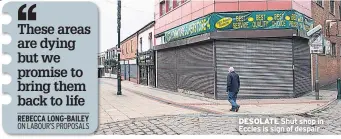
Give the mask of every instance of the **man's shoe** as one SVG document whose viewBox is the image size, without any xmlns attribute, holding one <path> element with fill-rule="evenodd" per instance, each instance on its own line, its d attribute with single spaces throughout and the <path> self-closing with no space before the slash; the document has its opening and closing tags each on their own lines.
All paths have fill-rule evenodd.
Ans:
<svg viewBox="0 0 341 139">
<path fill-rule="evenodd" d="M 238 112 L 240 107 L 241 106 L 237 106 L 236 110 L 234 111 L 237 112 Z"/>
</svg>

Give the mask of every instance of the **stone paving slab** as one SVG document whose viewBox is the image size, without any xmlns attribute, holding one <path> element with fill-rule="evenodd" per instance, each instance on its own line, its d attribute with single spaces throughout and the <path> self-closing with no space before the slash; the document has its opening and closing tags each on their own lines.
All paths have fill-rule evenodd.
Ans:
<svg viewBox="0 0 341 139">
<path fill-rule="evenodd" d="M 249 113 L 256 114 L 290 114 L 303 113 L 320 107 L 326 103 L 313 103 L 311 104 L 278 104 L 258 105 L 241 105 L 239 112 L 237 114 L 251 114 Z M 209 109 L 220 112 L 223 114 L 236 114 L 235 112 L 230 112 L 230 106 L 212 105 L 202 105 L 197 107 L 199 107 Z"/>
<path fill-rule="evenodd" d="M 99 111 L 100 123 L 106 123 L 118 121 L 127 120 L 134 118 L 147 117 L 155 116 L 170 115 L 188 114 L 199 113 L 199 112 L 192 110 L 176 107 L 154 101 L 128 91 L 124 91 L 124 94 L 120 96 L 116 96 L 116 87 L 111 86 L 106 84 L 100 84 L 100 100 Z"/>
<path fill-rule="evenodd" d="M 193 96 L 184 95 L 179 93 L 168 91 L 137 84 L 132 82 L 126 81 L 122 81 L 122 85 L 124 88 L 124 86 L 130 89 L 135 89 L 146 94 L 154 96 L 159 98 L 166 99 L 171 98 L 171 101 L 185 105 L 230 105 L 230 103 L 226 100 L 217 100 L 200 97 L 197 97 L 193 98 Z M 282 99 L 246 99 L 238 100 L 239 104 L 244 105 L 260 105 L 265 104 L 263 105 L 274 104 L 287 104 L 310 103 L 326 103 L 330 101 L 335 98 L 336 98 L 337 94 L 338 93 L 334 91 L 322 90 L 320 92 L 320 100 L 315 100 L 315 93 L 313 92 L 307 94 L 303 96 L 298 98 Z M 108 78 L 104 78 L 106 79 L 101 79 L 102 82 L 108 83 L 114 85 L 116 85 L 116 80 Z"/>
<path fill-rule="evenodd" d="M 337 102 L 330 106 L 325 110 L 310 114 L 290 115 L 283 116 L 277 115 L 252 115 L 254 116 L 246 115 L 221 115 L 199 114 L 168 116 L 153 117 L 130 120 L 110 123 L 102 124 L 95 133 L 97 135 L 341 135 L 341 102 Z M 290 132 L 282 130 L 276 130 L 265 132 L 250 132 L 240 131 L 241 128 L 239 124 L 239 118 L 246 118 L 244 117 L 250 118 L 250 117 L 254 118 L 258 117 L 267 118 L 288 119 L 292 120 L 294 119 L 308 121 L 314 118 L 322 122 L 319 124 L 303 124 L 299 126 L 295 125 L 293 127 L 304 127 L 318 130 L 309 132 L 301 131 L 296 131 Z M 268 126 L 269 128 L 278 129 L 282 129 L 279 127 L 287 128 L 293 125 L 291 124 L 286 124 L 282 126 L 277 126 L 273 124 Z M 254 124 L 249 126 L 255 126 Z"/>
<path fill-rule="evenodd" d="M 146 95 L 146 99 L 150 98 L 154 98 L 166 101 L 169 104 L 174 104 L 179 105 L 183 107 L 188 107 L 188 109 L 196 110 L 198 111 L 219 114 L 231 114 L 230 110 L 230 103 L 226 100 L 214 100 L 206 101 L 174 94 L 166 91 L 162 91 L 158 89 L 153 89 L 149 87 L 141 85 L 136 84 L 128 81 L 123 81 L 122 84 L 123 89 L 128 90 L 132 92 L 141 94 Z M 247 114 L 251 113 L 256 114 L 282 114 L 289 113 L 293 114 L 296 113 L 300 113 L 315 109 L 329 102 L 329 100 L 319 100 L 309 99 L 310 95 L 306 97 L 291 99 L 272 99 L 268 100 L 264 99 L 260 100 L 238 100 L 238 102 L 241 106 L 240 112 L 237 114 Z M 112 86 L 112 88 L 115 88 L 115 80 L 109 79 L 101 79 L 100 81 L 109 86 Z M 325 98 L 332 99 L 327 96 L 333 96 L 337 92 L 322 93 L 321 91 L 322 96 L 326 96 Z M 148 116 L 153 116 L 153 114 L 149 114 Z M 125 115 L 129 115 L 129 113 L 125 113 Z M 160 111 L 160 113 L 164 112 Z"/>
</svg>

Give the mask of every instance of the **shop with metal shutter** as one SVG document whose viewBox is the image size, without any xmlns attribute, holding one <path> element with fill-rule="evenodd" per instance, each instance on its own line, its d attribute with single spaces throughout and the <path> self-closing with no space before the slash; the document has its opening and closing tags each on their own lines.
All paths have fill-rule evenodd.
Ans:
<svg viewBox="0 0 341 139">
<path fill-rule="evenodd" d="M 175 48 L 172 48 L 168 49 L 160 51 L 157 52 L 157 87 L 163 89 L 174 91 L 177 91 L 177 79 L 176 70 L 177 72 L 176 65 L 176 50 Z"/>
<path fill-rule="evenodd" d="M 232 66 L 240 76 L 241 86 L 238 97 L 247 99 L 258 98 L 283 98 L 296 97 L 312 90 L 311 79 L 311 58 L 308 43 L 308 39 L 301 37 L 296 37 L 293 35 L 298 33 L 294 30 L 272 30 L 270 31 L 262 31 L 252 32 L 248 31 L 238 32 L 216 32 L 168 43 L 157 47 L 157 87 L 163 89 L 169 90 L 177 92 L 217 99 L 227 99 L 226 86 L 227 81 L 228 68 Z M 235 38 L 228 38 L 232 36 Z"/>
<path fill-rule="evenodd" d="M 217 75 L 217 93 L 218 99 L 227 99 L 226 88 L 226 80 L 229 67 L 234 67 L 240 77 L 241 83 L 240 91 L 238 97 L 243 98 L 276 98 L 291 97 L 293 93 L 293 89 L 292 50 L 292 39 L 278 38 L 275 39 L 267 38 L 265 39 L 232 39 L 216 41 L 216 53 Z"/>
<path fill-rule="evenodd" d="M 294 61 L 294 93 L 295 97 L 299 96 L 307 92 L 308 92 L 312 91 L 311 64 L 311 60 L 310 47 L 306 44 L 308 44 L 308 40 L 306 39 L 295 38 L 293 39 Z"/>
<path fill-rule="evenodd" d="M 193 44 L 181 47 L 174 48 L 158 51 L 157 56 L 158 61 L 157 66 L 157 73 L 158 87 L 164 89 L 170 90 L 183 93 L 205 97 L 213 98 L 214 90 L 214 72 L 213 51 L 213 47 L 212 42 L 205 42 L 207 43 Z"/>
</svg>

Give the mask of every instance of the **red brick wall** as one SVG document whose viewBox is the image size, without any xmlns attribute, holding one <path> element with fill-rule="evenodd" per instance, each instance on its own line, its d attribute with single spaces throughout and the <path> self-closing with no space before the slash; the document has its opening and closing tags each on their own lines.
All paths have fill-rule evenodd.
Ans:
<svg viewBox="0 0 341 139">
<path fill-rule="evenodd" d="M 137 48 L 137 35 L 135 34 L 136 35 L 132 36 L 123 42 L 122 43 L 120 49 L 121 47 L 121 60 L 127 60 L 131 59 L 136 58 Z M 132 45 L 132 50 L 131 48 Z"/>
<path fill-rule="evenodd" d="M 341 56 L 340 52 L 341 42 L 341 37 L 327 37 L 329 38 L 327 39 L 331 41 L 331 43 L 336 43 L 336 57 L 328 55 L 321 56 L 320 55 L 318 59 L 319 61 L 319 80 L 322 86 L 331 83 L 335 82 L 337 78 L 341 77 Z M 314 25 L 315 26 L 319 24 L 323 25 L 325 20 L 328 19 L 340 19 L 339 9 L 340 1 L 335 1 L 335 13 L 334 15 L 329 12 L 330 10 L 329 1 L 324 1 L 323 8 L 315 3 L 314 1 L 312 4 L 312 16 L 315 22 Z M 315 79 L 316 69 L 315 62 L 315 56 L 313 56 L 312 60 L 313 82 Z M 334 26 L 331 32 L 332 34 L 336 34 L 337 28 L 338 27 Z M 339 29 L 341 33 L 341 25 L 339 25 Z"/>
</svg>

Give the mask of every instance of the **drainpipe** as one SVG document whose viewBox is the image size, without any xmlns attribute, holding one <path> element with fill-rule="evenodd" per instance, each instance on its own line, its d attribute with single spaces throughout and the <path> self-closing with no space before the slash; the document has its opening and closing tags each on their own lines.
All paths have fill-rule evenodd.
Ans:
<svg viewBox="0 0 341 139">
<path fill-rule="evenodd" d="M 339 99 L 340 101 L 341 97 L 341 80 L 339 77 L 337 80 L 337 86 L 338 92 L 337 99 Z"/>
</svg>

